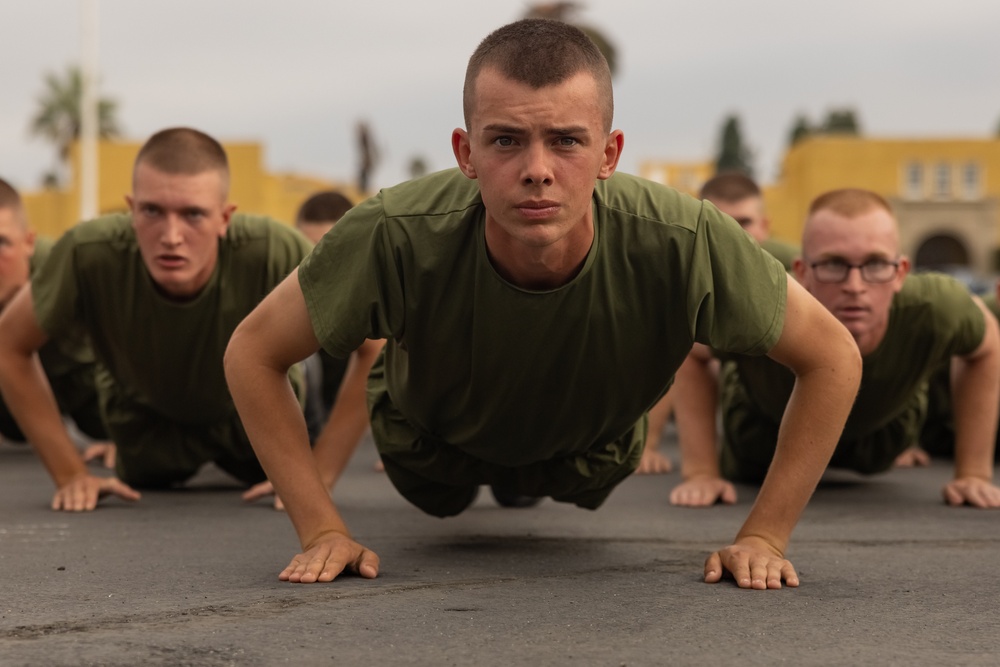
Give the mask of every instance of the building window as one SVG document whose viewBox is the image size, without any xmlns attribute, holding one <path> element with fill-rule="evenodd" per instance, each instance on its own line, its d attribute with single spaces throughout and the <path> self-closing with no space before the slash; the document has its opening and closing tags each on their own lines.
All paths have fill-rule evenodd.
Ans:
<svg viewBox="0 0 1000 667">
<path fill-rule="evenodd" d="M 969 161 L 962 165 L 961 174 L 961 181 L 962 195 L 964 199 L 971 200 L 979 199 L 981 195 L 981 175 L 979 165 L 975 162 Z"/>
<path fill-rule="evenodd" d="M 919 199 L 923 198 L 924 192 L 924 172 L 923 165 L 918 162 L 911 162 L 906 165 L 904 172 L 904 196 L 908 199 Z"/>
<path fill-rule="evenodd" d="M 948 162 L 940 162 L 934 166 L 934 197 L 937 199 L 948 199 L 952 197 L 951 166 Z"/>
</svg>

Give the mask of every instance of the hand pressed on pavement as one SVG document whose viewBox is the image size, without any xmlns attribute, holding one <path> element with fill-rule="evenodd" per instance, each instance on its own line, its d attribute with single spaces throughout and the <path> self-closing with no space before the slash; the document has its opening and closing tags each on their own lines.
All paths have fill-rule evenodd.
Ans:
<svg viewBox="0 0 1000 667">
<path fill-rule="evenodd" d="M 734 504 L 737 499 L 736 490 L 732 483 L 718 477 L 710 477 L 706 476 L 689 479 L 681 483 L 671 491 L 669 498 L 671 504 L 676 506 L 695 507 L 708 507 L 720 502 L 727 504 Z"/>
<path fill-rule="evenodd" d="M 89 445 L 85 448 L 82 457 L 85 462 L 90 462 L 96 460 L 100 460 L 101 464 L 107 469 L 114 470 L 116 463 L 116 446 L 110 442 L 97 442 Z"/>
<path fill-rule="evenodd" d="M 348 536 L 338 532 L 330 532 L 322 535 L 304 549 L 303 553 L 296 555 L 289 564 L 279 575 L 280 580 L 296 583 L 328 582 L 333 580 L 345 570 L 366 578 L 374 578 L 378 575 L 379 558 L 375 553 L 356 542 Z"/>
<path fill-rule="evenodd" d="M 664 474 L 672 472 L 673 465 L 670 459 L 656 448 L 647 446 L 644 450 L 639 464 L 636 470 L 636 474 L 642 475 L 649 474 Z"/>
<path fill-rule="evenodd" d="M 958 506 L 966 504 L 981 508 L 1000 508 L 1000 489 L 989 480 L 976 477 L 962 477 L 951 480 L 944 488 L 943 493 L 944 499 L 949 505 Z"/>
<path fill-rule="evenodd" d="M 772 589 L 781 589 L 783 580 L 789 587 L 798 587 L 799 580 L 793 565 L 763 539 L 750 537 L 738 539 L 737 543 L 726 547 L 710 555 L 706 560 L 704 582 L 715 583 L 722 579 L 725 571 L 730 573 L 740 588 L 750 588 L 759 590 Z"/>
<path fill-rule="evenodd" d="M 87 474 L 83 474 L 72 479 L 57 490 L 54 495 L 51 506 L 52 510 L 77 511 L 91 511 L 95 508 L 99 499 L 108 495 L 114 495 L 129 501 L 140 500 L 141 494 L 117 478 L 113 477 L 99 477 Z"/>
<path fill-rule="evenodd" d="M 275 492 L 273 486 L 270 481 L 266 480 L 254 485 L 242 494 L 242 499 L 246 502 L 252 502 L 261 498 L 273 496 L 273 505 L 275 510 L 280 511 L 284 511 L 284 504 L 279 496 Z"/>
</svg>

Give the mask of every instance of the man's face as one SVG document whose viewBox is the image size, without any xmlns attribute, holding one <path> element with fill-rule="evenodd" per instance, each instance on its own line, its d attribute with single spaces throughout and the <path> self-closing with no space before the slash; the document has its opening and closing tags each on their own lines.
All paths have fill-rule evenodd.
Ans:
<svg viewBox="0 0 1000 667">
<path fill-rule="evenodd" d="M 28 282 L 30 273 L 30 259 L 34 251 L 34 233 L 25 229 L 17 211 L 9 207 L 0 209 L 0 308 L 4 308 L 20 287 Z"/>
<path fill-rule="evenodd" d="M 126 198 L 130 208 L 141 256 L 153 280 L 166 295 L 176 299 L 189 299 L 197 295 L 210 279 L 217 260 L 219 239 L 225 234 L 235 206 L 227 205 L 223 176 L 218 170 L 210 170 L 195 175 L 167 174 L 141 162 L 136 168 L 132 196 Z"/>
<path fill-rule="evenodd" d="M 718 209 L 736 220 L 744 230 L 748 233 L 760 244 L 769 238 L 769 222 L 764 214 L 763 200 L 759 197 L 751 196 L 734 202 L 724 201 L 711 201 Z"/>
<path fill-rule="evenodd" d="M 828 210 L 820 210 L 813 214 L 807 224 L 803 240 L 803 258 L 796 261 L 794 268 L 799 280 L 807 290 L 844 324 L 854 337 L 863 355 L 870 353 L 880 344 L 887 328 L 889 311 L 894 295 L 902 286 L 909 269 L 909 261 L 899 255 L 898 232 L 892 215 L 884 209 L 874 208 L 853 218 L 848 218 Z M 810 265 L 830 261 L 841 262 L 857 266 L 870 262 L 899 262 L 899 267 L 893 271 L 889 282 L 879 283 L 865 281 L 859 269 L 853 268 L 848 271 L 846 279 L 837 283 L 821 282 L 817 277 L 817 270 Z"/>
<path fill-rule="evenodd" d="M 588 73 L 579 73 L 559 84 L 538 89 L 509 79 L 494 69 L 486 68 L 477 77 L 468 131 L 456 130 L 453 136 L 453 148 L 460 167 L 467 176 L 478 180 L 487 214 L 487 230 L 504 243 L 517 247 L 540 248 L 560 243 L 575 231 L 592 224 L 592 196 L 596 180 L 609 178 L 615 170 L 622 145 L 621 132 L 606 133 L 595 79 Z"/>
</svg>

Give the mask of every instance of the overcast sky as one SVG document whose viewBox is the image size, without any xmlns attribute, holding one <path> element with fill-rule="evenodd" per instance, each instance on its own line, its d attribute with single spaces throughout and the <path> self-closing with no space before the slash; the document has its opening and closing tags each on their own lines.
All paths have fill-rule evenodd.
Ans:
<svg viewBox="0 0 1000 667">
<path fill-rule="evenodd" d="M 357 159 L 353 129 L 359 119 L 369 120 L 383 159 L 372 181 L 380 187 L 405 179 L 409 160 L 420 155 L 433 170 L 452 166 L 450 132 L 461 123 L 461 89 L 465 63 L 477 44 L 489 31 L 523 15 L 525 0 L 364 0 L 171 0 L 100 0 L 101 94 L 118 100 L 125 136 L 140 140 L 167 126 L 191 125 L 224 140 L 262 141 L 268 169 L 353 180 Z M 713 156 L 724 117 L 739 114 L 746 139 L 756 154 L 757 176 L 765 183 L 773 180 L 793 118 L 801 112 L 819 121 L 831 107 L 854 107 L 868 136 L 981 137 L 994 134 L 1000 121 L 1000 0 L 910 1 L 697 0 L 588 0 L 577 19 L 602 30 L 619 48 L 615 125 L 626 133 L 622 169 L 634 173 L 644 159 L 697 160 Z M 0 175 L 29 190 L 54 163 L 54 148 L 27 132 L 46 74 L 80 60 L 79 0 L 4 1 L 0 3 L 2 90 L 0 97 Z"/>
</svg>

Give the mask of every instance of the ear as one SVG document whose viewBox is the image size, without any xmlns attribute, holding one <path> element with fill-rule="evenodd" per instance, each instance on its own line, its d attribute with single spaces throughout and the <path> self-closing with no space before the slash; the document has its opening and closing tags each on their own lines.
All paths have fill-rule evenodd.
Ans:
<svg viewBox="0 0 1000 667">
<path fill-rule="evenodd" d="M 36 234 L 34 230 L 28 229 L 25 234 L 25 244 L 28 249 L 28 257 L 33 256 L 35 250 Z"/>
<path fill-rule="evenodd" d="M 134 202 L 133 198 L 129 195 L 124 195 L 124 199 L 130 212 L 134 213 Z"/>
<path fill-rule="evenodd" d="M 454 154 L 459 168 L 468 178 L 473 179 L 477 178 L 476 170 L 470 159 L 471 157 L 471 145 L 467 131 L 457 127 L 453 132 L 452 137 L 452 145 Z"/>
<path fill-rule="evenodd" d="M 226 204 L 222 212 L 223 223 L 220 228 L 219 233 L 220 238 L 226 235 L 232 216 L 237 208 L 237 204 Z"/>
<path fill-rule="evenodd" d="M 764 216 L 761 222 L 763 230 L 769 235 L 770 233 L 770 219 L 766 216 Z"/>
<path fill-rule="evenodd" d="M 793 261 L 792 269 L 796 279 L 801 284 L 803 284 L 803 280 L 805 276 L 806 267 L 805 263 L 801 257 L 796 257 Z"/>
<path fill-rule="evenodd" d="M 604 180 L 611 177 L 615 171 L 618 163 L 620 159 L 624 140 L 622 130 L 616 130 L 609 134 L 605 145 L 603 157 L 600 170 L 598 175 L 598 179 Z"/>
<path fill-rule="evenodd" d="M 900 257 L 898 270 L 895 289 L 898 292 L 902 287 L 905 280 L 911 269 L 911 263 L 906 255 Z"/>
</svg>

